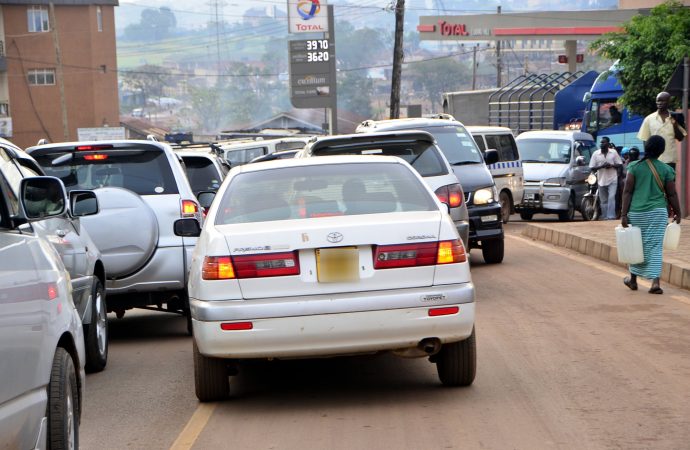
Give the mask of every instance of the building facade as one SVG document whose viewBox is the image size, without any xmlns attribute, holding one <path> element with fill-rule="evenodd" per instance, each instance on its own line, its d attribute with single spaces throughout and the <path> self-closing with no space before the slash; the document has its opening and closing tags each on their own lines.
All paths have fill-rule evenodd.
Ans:
<svg viewBox="0 0 690 450">
<path fill-rule="evenodd" d="M 22 147 L 33 145 L 44 138 L 52 142 L 77 140 L 77 129 L 119 125 L 119 116 L 114 9 L 118 4 L 117 0 L 58 0 L 46 1 L 0 0 L 0 136 L 6 137 Z"/>
</svg>

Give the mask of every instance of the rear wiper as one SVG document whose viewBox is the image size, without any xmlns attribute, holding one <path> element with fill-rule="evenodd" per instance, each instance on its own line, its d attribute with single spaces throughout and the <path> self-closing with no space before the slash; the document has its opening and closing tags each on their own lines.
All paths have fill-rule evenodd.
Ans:
<svg viewBox="0 0 690 450">
<path fill-rule="evenodd" d="M 464 161 L 459 161 L 450 163 L 451 165 L 456 166 L 473 164 L 477 164 L 481 163 L 478 161 L 466 160 Z"/>
<path fill-rule="evenodd" d="M 61 156 L 51 161 L 51 165 L 54 166 L 58 166 L 66 163 L 71 161 L 74 157 L 74 153 L 68 153 L 66 154 Z"/>
</svg>

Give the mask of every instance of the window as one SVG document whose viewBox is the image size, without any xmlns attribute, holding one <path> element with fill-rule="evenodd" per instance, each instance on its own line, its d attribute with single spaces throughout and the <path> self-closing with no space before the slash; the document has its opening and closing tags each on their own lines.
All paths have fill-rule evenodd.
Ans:
<svg viewBox="0 0 690 450">
<path fill-rule="evenodd" d="M 27 11 L 28 25 L 28 32 L 48 32 L 50 29 L 50 24 L 48 10 L 46 6 L 29 6 Z"/>
<path fill-rule="evenodd" d="M 518 154 L 517 147 L 511 135 L 505 134 L 500 134 L 496 135 L 489 135 L 485 136 L 488 148 L 491 148 L 497 150 L 499 154 L 499 161 L 515 161 L 519 159 Z"/>
<path fill-rule="evenodd" d="M 28 81 L 30 85 L 55 85 L 55 69 L 33 69 L 28 71 Z"/>
<path fill-rule="evenodd" d="M 11 215 L 16 215 L 19 211 L 19 203 L 17 197 L 19 190 L 21 181 L 23 177 L 18 167 L 14 164 L 13 160 L 6 150 L 0 147 L 0 171 L 7 183 L 8 187 L 7 193 L 9 197 L 9 211 Z"/>
<path fill-rule="evenodd" d="M 476 135 L 478 136 L 473 136 L 473 138 L 475 141 L 480 150 L 483 152 L 486 150 L 486 147 L 482 136 L 480 135 Z"/>
<path fill-rule="evenodd" d="M 98 32 L 102 32 L 103 30 L 103 21 L 102 10 L 101 6 L 96 6 L 96 12 L 97 26 Z"/>
</svg>

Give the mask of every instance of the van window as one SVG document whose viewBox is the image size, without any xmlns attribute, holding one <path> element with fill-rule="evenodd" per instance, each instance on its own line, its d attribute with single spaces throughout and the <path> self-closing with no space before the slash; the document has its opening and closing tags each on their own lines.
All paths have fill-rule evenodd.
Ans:
<svg viewBox="0 0 690 450">
<path fill-rule="evenodd" d="M 472 137 L 475 141 L 477 145 L 482 152 L 483 153 L 485 152 L 486 148 L 483 137 L 480 135 L 476 135 Z"/>
<path fill-rule="evenodd" d="M 487 147 L 497 150 L 499 154 L 499 161 L 515 161 L 519 159 L 517 147 L 511 135 L 505 134 L 499 134 L 497 135 L 486 135 L 485 138 L 487 142 Z"/>
<path fill-rule="evenodd" d="M 597 149 L 596 143 L 592 141 L 576 141 L 576 156 L 583 156 L 585 159 L 585 163 L 588 164 L 593 154 Z"/>
</svg>

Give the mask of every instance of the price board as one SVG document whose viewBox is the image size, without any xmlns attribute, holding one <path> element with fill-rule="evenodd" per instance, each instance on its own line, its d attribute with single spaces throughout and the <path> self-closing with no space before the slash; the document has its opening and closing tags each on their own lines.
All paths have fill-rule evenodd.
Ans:
<svg viewBox="0 0 690 450">
<path fill-rule="evenodd" d="M 330 107 L 336 95 L 335 64 L 335 51 L 333 41 L 329 39 L 309 39 L 288 41 L 290 68 L 290 96 L 292 104 L 297 108 L 325 108 Z"/>
</svg>

